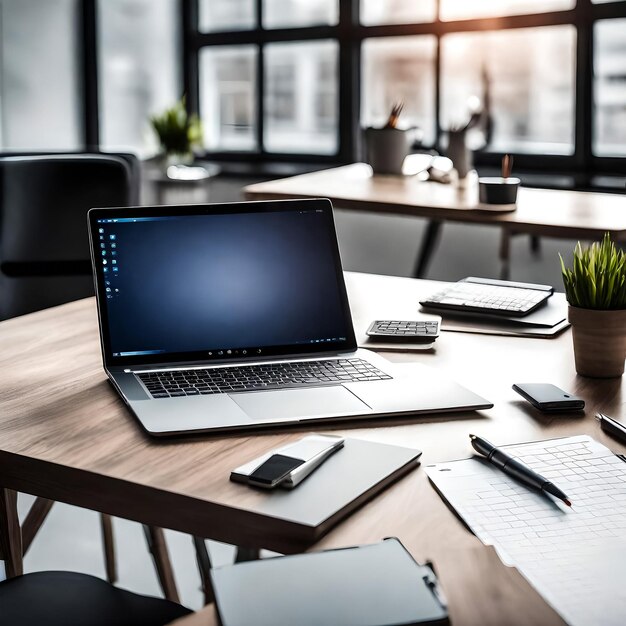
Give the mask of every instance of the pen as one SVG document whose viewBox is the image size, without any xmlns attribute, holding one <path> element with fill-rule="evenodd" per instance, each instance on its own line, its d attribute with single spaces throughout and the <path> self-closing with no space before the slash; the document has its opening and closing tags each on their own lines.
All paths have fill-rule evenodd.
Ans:
<svg viewBox="0 0 626 626">
<path fill-rule="evenodd" d="M 567 496 L 550 481 L 502 450 L 498 448 L 486 440 L 474 435 L 470 434 L 471 445 L 480 454 L 486 457 L 488 461 L 503 471 L 529 486 L 545 492 L 563 501 L 567 506 L 571 506 L 571 503 Z"/>
<path fill-rule="evenodd" d="M 602 430 L 613 436 L 623 443 L 626 443 L 626 425 L 625 425 L 610 417 L 599 412 L 595 417 L 600 423 Z"/>
</svg>

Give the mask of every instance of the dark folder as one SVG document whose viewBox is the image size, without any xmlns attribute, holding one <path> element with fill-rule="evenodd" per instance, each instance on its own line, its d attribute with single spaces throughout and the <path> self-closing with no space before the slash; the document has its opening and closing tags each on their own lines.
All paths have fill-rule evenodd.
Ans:
<svg viewBox="0 0 626 626">
<path fill-rule="evenodd" d="M 278 557 L 226 566 L 212 570 L 211 575 L 219 618 L 223 626 L 242 626 L 252 624 L 278 626 L 337 626 L 341 625 L 364 626 L 444 625 L 449 623 L 446 606 L 432 569 L 427 565 L 419 565 L 397 539 L 391 538 L 377 544 L 291 556 Z"/>
</svg>

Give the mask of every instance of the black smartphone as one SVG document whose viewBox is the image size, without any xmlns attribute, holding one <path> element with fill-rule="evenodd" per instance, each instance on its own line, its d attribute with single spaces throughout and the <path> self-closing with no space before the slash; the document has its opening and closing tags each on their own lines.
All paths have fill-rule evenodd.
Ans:
<svg viewBox="0 0 626 626">
<path fill-rule="evenodd" d="M 523 384 L 515 384 L 511 387 L 529 402 L 536 408 L 543 412 L 582 410 L 585 406 L 584 400 L 572 394 L 566 392 L 552 384 L 540 383 L 525 383 Z"/>
<path fill-rule="evenodd" d="M 249 477 L 249 484 L 267 488 L 272 488 L 276 486 L 283 480 L 295 469 L 306 462 L 302 459 L 299 459 L 279 454 L 274 454 L 257 468 Z"/>
</svg>

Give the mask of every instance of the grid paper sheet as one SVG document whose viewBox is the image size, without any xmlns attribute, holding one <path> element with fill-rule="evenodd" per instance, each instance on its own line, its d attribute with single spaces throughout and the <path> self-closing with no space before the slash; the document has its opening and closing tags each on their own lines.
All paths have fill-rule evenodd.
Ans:
<svg viewBox="0 0 626 626">
<path fill-rule="evenodd" d="M 515 566 L 555 610 L 572 626 L 621 626 L 626 624 L 626 462 L 587 435 L 505 447 L 507 451 L 550 480 L 567 494 L 573 504 L 571 508 L 517 482 L 484 460 L 477 458 L 438 464 L 426 467 L 427 474 L 438 490 L 484 544 L 493 545 L 506 564 Z"/>
</svg>

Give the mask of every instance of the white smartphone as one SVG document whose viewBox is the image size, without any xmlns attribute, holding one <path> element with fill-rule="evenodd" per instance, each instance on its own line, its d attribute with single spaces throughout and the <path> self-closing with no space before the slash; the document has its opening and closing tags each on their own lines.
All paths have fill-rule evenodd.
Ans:
<svg viewBox="0 0 626 626">
<path fill-rule="evenodd" d="M 230 476 L 231 480 L 248 484 L 252 486 L 270 489 L 278 486 L 289 489 L 294 488 L 330 456 L 344 446 L 344 439 L 338 436 L 324 435 L 310 435 L 296 442 L 271 451 L 233 470 Z"/>
</svg>

